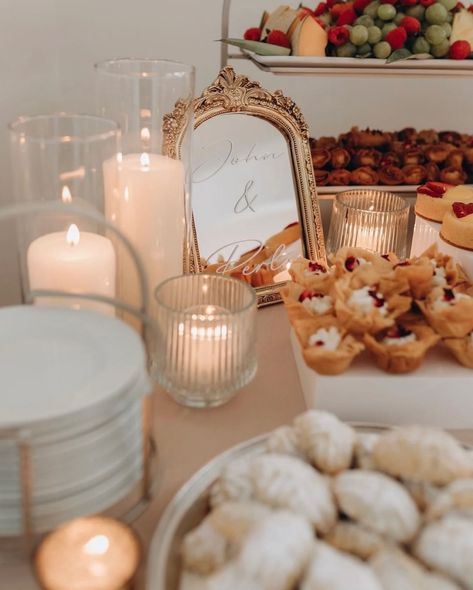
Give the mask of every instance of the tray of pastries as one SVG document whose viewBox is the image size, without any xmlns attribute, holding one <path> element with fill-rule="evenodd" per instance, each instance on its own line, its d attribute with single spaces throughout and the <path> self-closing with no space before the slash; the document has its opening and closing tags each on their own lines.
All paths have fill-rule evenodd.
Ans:
<svg viewBox="0 0 473 590">
<path fill-rule="evenodd" d="M 296 417 L 291 425 L 282 426 L 271 433 L 245 443 L 219 456 L 197 473 L 178 493 L 167 509 L 154 536 L 149 555 L 148 586 L 151 590 L 405 590 L 467 590 L 473 588 L 473 519 L 473 458 L 471 450 L 446 432 L 428 427 L 412 426 L 389 429 L 373 426 L 353 426 L 324 411 L 311 410 Z"/>
<path fill-rule="evenodd" d="M 453 131 L 417 130 L 411 127 L 395 132 L 390 132 L 354 127 L 348 132 L 335 136 L 311 138 L 311 153 L 318 193 L 327 194 L 342 191 L 346 186 L 364 188 L 384 186 L 395 187 L 396 192 L 415 192 L 417 186 L 425 182 L 434 181 L 457 185 L 473 182 L 473 135 Z"/>
</svg>

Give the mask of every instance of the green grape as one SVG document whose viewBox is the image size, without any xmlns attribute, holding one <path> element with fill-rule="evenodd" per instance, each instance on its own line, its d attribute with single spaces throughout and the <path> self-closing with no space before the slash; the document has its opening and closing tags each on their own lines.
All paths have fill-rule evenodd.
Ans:
<svg viewBox="0 0 473 590">
<path fill-rule="evenodd" d="M 395 7 L 390 4 L 383 4 L 378 7 L 377 14 L 377 16 L 381 19 L 385 21 L 389 21 L 393 19 L 396 15 L 396 11 Z"/>
<path fill-rule="evenodd" d="M 374 25 L 374 21 L 373 20 L 370 16 L 366 15 L 362 15 L 355 20 L 354 24 L 357 25 L 362 25 L 368 28 Z"/>
<path fill-rule="evenodd" d="M 383 27 L 386 23 L 382 19 L 376 18 L 374 22 L 374 25 L 381 29 L 383 28 Z"/>
<path fill-rule="evenodd" d="M 432 45 L 431 49 L 431 53 L 434 57 L 439 58 L 444 57 L 448 54 L 450 46 L 449 40 L 445 39 L 445 40 L 438 44 L 434 45 Z"/>
<path fill-rule="evenodd" d="M 427 40 L 423 36 L 419 36 L 414 42 L 412 48 L 412 52 L 415 54 L 430 53 L 431 47 Z"/>
<path fill-rule="evenodd" d="M 395 15 L 393 21 L 398 27 L 400 23 L 405 16 L 403 13 L 399 12 Z"/>
<path fill-rule="evenodd" d="M 361 25 L 355 25 L 350 32 L 350 41 L 355 45 L 360 46 L 367 42 L 368 38 L 368 30 L 365 26 Z"/>
<path fill-rule="evenodd" d="M 375 17 L 376 19 L 377 11 L 379 6 L 379 2 L 378 0 L 374 0 L 364 8 L 363 13 L 368 16 L 369 16 L 374 19 Z"/>
<path fill-rule="evenodd" d="M 349 42 L 348 42 L 336 48 L 336 55 L 339 57 L 353 57 L 355 56 L 357 51 L 357 47 L 351 43 Z"/>
<path fill-rule="evenodd" d="M 457 5 L 457 0 L 439 0 L 442 5 L 449 11 L 456 7 L 456 3 Z"/>
<path fill-rule="evenodd" d="M 437 25 L 432 25 L 427 28 L 425 35 L 428 42 L 432 45 L 436 45 L 441 43 L 447 39 L 447 35 L 445 31 L 441 26 Z"/>
<path fill-rule="evenodd" d="M 411 16 L 418 19 L 421 23 L 424 18 L 425 12 L 425 7 L 419 4 L 416 5 L 408 8 L 405 10 L 407 16 Z"/>
<path fill-rule="evenodd" d="M 382 37 L 382 32 L 380 28 L 376 26 L 372 26 L 368 28 L 368 42 L 372 45 L 374 45 L 380 41 L 381 41 Z"/>
<path fill-rule="evenodd" d="M 373 46 L 373 50 L 375 57 L 380 59 L 384 59 L 388 58 L 391 53 L 391 46 L 386 41 L 382 41 Z"/>
<path fill-rule="evenodd" d="M 452 30 L 452 26 L 447 22 L 445 22 L 440 25 L 445 31 L 447 35 L 447 38 L 449 38 L 451 34 Z"/>
<path fill-rule="evenodd" d="M 448 12 L 444 5 L 439 2 L 437 2 L 427 8 L 425 12 L 425 17 L 428 23 L 433 24 L 439 25 L 447 21 Z"/>
<path fill-rule="evenodd" d="M 360 56 L 366 56 L 372 53 L 372 48 L 370 44 L 369 43 L 365 43 L 357 48 L 357 55 Z"/>
<path fill-rule="evenodd" d="M 388 33 L 397 28 L 397 26 L 393 23 L 388 23 L 384 25 L 382 29 L 382 33 L 383 39 L 385 38 Z"/>
</svg>

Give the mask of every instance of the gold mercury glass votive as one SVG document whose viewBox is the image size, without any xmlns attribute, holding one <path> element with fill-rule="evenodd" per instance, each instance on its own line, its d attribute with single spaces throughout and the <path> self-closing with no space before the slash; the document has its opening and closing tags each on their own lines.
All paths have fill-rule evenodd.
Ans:
<svg viewBox="0 0 473 590">
<path fill-rule="evenodd" d="M 254 290 L 244 282 L 218 275 L 197 274 L 178 277 L 167 280 L 158 287 L 155 294 L 158 310 L 158 329 L 154 369 L 156 379 L 172 396 L 176 401 L 184 405 L 196 407 L 216 406 L 226 402 L 238 390 L 251 381 L 256 372 L 257 366 L 255 349 L 256 331 L 256 298 Z"/>
<path fill-rule="evenodd" d="M 407 254 L 407 242 L 409 211 L 409 205 L 405 199 L 393 193 L 380 190 L 355 190 L 340 192 L 336 197 L 334 202 L 327 244 L 328 253 L 335 253 L 343 246 L 364 248 L 381 254 L 394 253 L 401 258 L 405 258 Z"/>
<path fill-rule="evenodd" d="M 130 527 L 115 519 L 99 516 L 90 516 L 70 521 L 49 534 L 40 545 L 35 556 L 35 573 L 43 590 L 130 590 L 140 561 L 141 552 L 139 540 Z"/>
</svg>

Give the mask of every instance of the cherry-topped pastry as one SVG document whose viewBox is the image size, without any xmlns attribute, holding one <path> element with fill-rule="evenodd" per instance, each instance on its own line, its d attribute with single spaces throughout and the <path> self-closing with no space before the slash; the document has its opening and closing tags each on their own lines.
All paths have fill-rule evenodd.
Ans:
<svg viewBox="0 0 473 590">
<path fill-rule="evenodd" d="M 441 229 L 441 235 L 444 240 L 456 246 L 467 249 L 473 249 L 473 191 L 471 202 L 466 202 L 456 201 L 451 205 L 451 209 L 445 214 Z"/>
<path fill-rule="evenodd" d="M 453 203 L 457 202 L 466 203 L 473 201 L 473 190 L 465 185 L 455 186 L 441 182 L 429 181 L 417 189 L 417 195 L 415 208 L 416 214 L 433 221 L 441 222 Z"/>
</svg>

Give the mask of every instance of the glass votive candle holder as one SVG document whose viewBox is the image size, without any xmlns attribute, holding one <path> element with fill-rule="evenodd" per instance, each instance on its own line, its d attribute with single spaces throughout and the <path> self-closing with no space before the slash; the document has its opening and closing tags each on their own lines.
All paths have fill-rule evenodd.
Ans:
<svg viewBox="0 0 473 590">
<path fill-rule="evenodd" d="M 230 399 L 235 392 L 250 382 L 256 373 L 257 367 L 255 344 L 256 340 L 256 293 L 244 282 L 218 275 L 196 274 L 171 278 L 159 285 L 155 293 L 157 305 L 158 325 L 154 364 L 154 373 L 157 381 L 179 403 L 193 407 L 209 407 L 221 405 Z"/>
<path fill-rule="evenodd" d="M 407 201 L 394 193 L 378 190 L 355 190 L 340 192 L 336 197 L 334 202 L 327 243 L 328 253 L 333 254 L 340 248 L 345 246 L 365 248 L 380 254 L 394 253 L 401 258 L 405 258 L 407 254 L 407 243 L 409 212 L 410 207 Z"/>
</svg>

